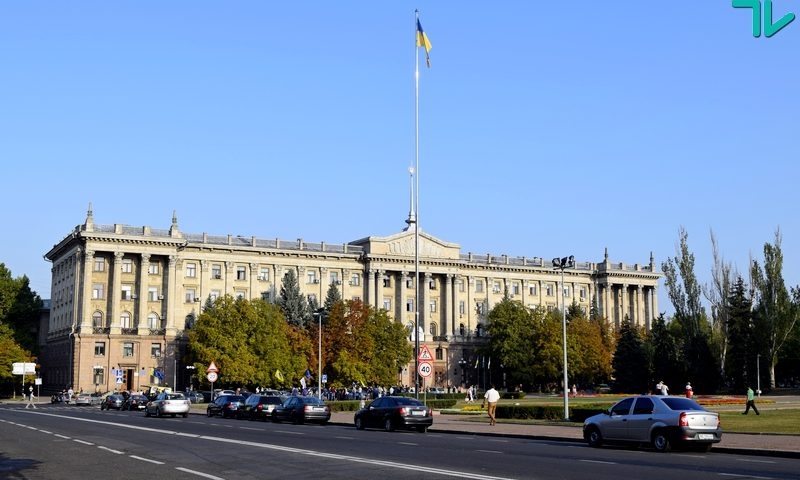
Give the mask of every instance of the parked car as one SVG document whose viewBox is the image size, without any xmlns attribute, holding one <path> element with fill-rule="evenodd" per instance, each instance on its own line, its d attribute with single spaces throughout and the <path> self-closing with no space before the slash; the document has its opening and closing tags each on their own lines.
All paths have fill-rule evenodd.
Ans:
<svg viewBox="0 0 800 480">
<path fill-rule="evenodd" d="M 186 418 L 190 410 L 191 406 L 190 402 L 185 397 L 182 393 L 168 392 L 161 392 L 155 399 L 148 402 L 144 410 L 147 417 L 154 415 L 161 418 L 165 413 L 174 417 L 179 414 Z"/>
<path fill-rule="evenodd" d="M 447 392 L 446 388 L 440 387 L 431 387 L 427 390 L 429 394 L 446 394 Z"/>
<path fill-rule="evenodd" d="M 121 410 L 125 399 L 123 395 L 119 394 L 110 394 L 103 399 L 100 405 L 101 410 L 112 409 Z"/>
<path fill-rule="evenodd" d="M 272 422 L 289 421 L 296 423 L 300 423 L 313 422 L 325 424 L 329 421 L 331 416 L 330 407 L 322 400 L 316 397 L 310 396 L 292 396 L 287 398 L 284 403 L 275 407 L 271 413 L 271 418 Z"/>
<path fill-rule="evenodd" d="M 205 398 L 203 394 L 199 392 L 195 391 L 189 391 L 184 394 L 189 401 L 193 404 L 205 403 Z"/>
<path fill-rule="evenodd" d="M 645 395 L 636 397 L 628 397 L 620 400 L 605 412 L 586 418 L 583 427 L 583 435 L 589 446 L 598 447 L 605 443 L 618 443 L 651 444 L 655 450 L 663 452 L 674 446 L 679 447 L 693 446 L 702 451 L 708 451 L 713 444 L 721 441 L 722 431 L 717 413 L 708 411 L 694 400 L 682 397 Z"/>
<path fill-rule="evenodd" d="M 223 418 L 236 417 L 239 411 L 244 406 L 244 399 L 242 396 L 227 394 L 225 395 L 220 395 L 207 405 L 207 416 L 212 417 L 216 415 L 221 415 Z"/>
<path fill-rule="evenodd" d="M 357 411 L 354 416 L 355 427 L 360 430 L 368 427 L 373 428 L 382 428 L 387 431 L 392 431 L 398 428 L 405 429 L 415 429 L 423 434 L 433 423 L 433 417 L 432 410 L 423 403 L 415 398 L 396 396 L 383 396 L 373 401 L 365 407 Z"/>
<path fill-rule="evenodd" d="M 78 393 L 74 398 L 74 405 L 79 406 L 90 406 L 94 404 L 93 398 L 90 394 L 86 393 Z"/>
<path fill-rule="evenodd" d="M 122 407 L 123 410 L 144 410 L 149 400 L 145 395 L 136 394 L 132 394 L 127 397 L 124 401 Z"/>
<path fill-rule="evenodd" d="M 275 395 L 254 395 L 248 397 L 245 401 L 243 407 L 238 413 L 238 418 L 246 418 L 252 420 L 258 419 L 265 421 L 270 417 L 273 409 L 284 402 L 285 398 Z"/>
</svg>

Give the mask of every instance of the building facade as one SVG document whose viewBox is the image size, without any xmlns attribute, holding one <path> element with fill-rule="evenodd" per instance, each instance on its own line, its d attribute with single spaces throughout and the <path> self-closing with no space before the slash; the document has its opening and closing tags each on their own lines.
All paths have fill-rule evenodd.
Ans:
<svg viewBox="0 0 800 480">
<path fill-rule="evenodd" d="M 275 302 L 285 272 L 295 270 L 302 293 L 323 302 L 331 283 L 337 285 L 344 299 L 358 299 L 389 314 L 408 328 L 410 341 L 414 341 L 415 322 L 420 341 L 432 354 L 433 373 L 425 385 L 449 387 L 486 380 L 486 360 L 477 358 L 476 349 L 486 342 L 485 331 L 488 311 L 507 294 L 529 307 L 563 308 L 557 292 L 562 286 L 565 304 L 575 302 L 588 311 L 592 302 L 616 327 L 626 317 L 647 328 L 658 314 L 657 287 L 662 274 L 657 271 L 651 254 L 648 265 L 611 263 L 606 252 L 603 262 L 576 262 L 572 268 L 555 271 L 551 262 L 538 257 L 462 254 L 458 245 L 438 239 L 422 231 L 416 232 L 412 221 L 404 231 L 385 237 L 368 237 L 341 245 L 236 236 L 181 233 L 174 213 L 170 229 L 94 224 L 91 206 L 84 222 L 44 255 L 52 264 L 51 308 L 42 359 L 43 385 L 59 389 L 67 385 L 86 392 L 142 388 L 147 385 L 188 386 L 192 372 L 183 361 L 188 331 L 199 314 L 202 303 L 224 295 Z M 414 360 L 397 376 L 400 384 L 413 385 Z"/>
</svg>

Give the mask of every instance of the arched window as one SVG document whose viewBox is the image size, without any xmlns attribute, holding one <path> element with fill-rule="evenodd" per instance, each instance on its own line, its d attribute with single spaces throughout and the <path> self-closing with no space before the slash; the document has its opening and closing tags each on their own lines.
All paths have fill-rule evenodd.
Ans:
<svg viewBox="0 0 800 480">
<path fill-rule="evenodd" d="M 483 330 L 483 326 L 482 324 L 478 324 L 476 328 L 476 336 L 481 338 Z"/>
<path fill-rule="evenodd" d="M 185 327 L 186 329 L 190 329 L 194 327 L 195 321 L 195 316 L 194 314 L 190 314 L 185 317 Z"/>
<path fill-rule="evenodd" d="M 155 312 L 151 312 L 148 316 L 148 328 L 151 329 L 159 329 L 161 328 L 161 324 L 160 320 L 158 316 Z"/>
<path fill-rule="evenodd" d="M 131 321 L 131 316 L 129 312 L 123 312 L 120 316 L 120 322 L 121 328 L 125 329 L 132 328 Z"/>
<path fill-rule="evenodd" d="M 466 328 L 464 324 L 465 323 L 460 323 L 459 330 L 461 336 L 462 336 L 466 335 Z"/>
<path fill-rule="evenodd" d="M 92 318 L 92 324 L 93 328 L 100 328 L 104 327 L 103 322 L 103 315 L 101 312 L 97 311 L 93 313 Z"/>
<path fill-rule="evenodd" d="M 429 326 L 429 333 L 433 336 L 437 336 L 438 327 L 436 323 L 435 322 L 431 322 Z"/>
</svg>

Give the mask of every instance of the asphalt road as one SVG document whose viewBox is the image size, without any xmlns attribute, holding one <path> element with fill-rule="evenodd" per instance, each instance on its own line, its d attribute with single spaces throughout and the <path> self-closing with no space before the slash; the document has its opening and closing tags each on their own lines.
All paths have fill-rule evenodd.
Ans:
<svg viewBox="0 0 800 480">
<path fill-rule="evenodd" d="M 356 431 L 352 426 L 276 424 L 193 415 L 188 418 L 146 418 L 138 412 L 101 411 L 96 407 L 44 405 L 35 410 L 26 410 L 20 405 L 0 405 L 0 478 L 61 479 L 103 478 L 236 479 L 265 478 L 275 479 L 322 478 L 327 479 L 381 478 L 392 479 L 429 479 L 451 477 L 474 479 L 571 479 L 616 480 L 620 478 L 701 479 L 749 478 L 770 479 L 798 479 L 800 460 L 727 454 L 674 452 L 663 454 L 644 449 L 616 448 L 590 449 L 582 443 L 468 435 L 406 432 Z"/>
</svg>

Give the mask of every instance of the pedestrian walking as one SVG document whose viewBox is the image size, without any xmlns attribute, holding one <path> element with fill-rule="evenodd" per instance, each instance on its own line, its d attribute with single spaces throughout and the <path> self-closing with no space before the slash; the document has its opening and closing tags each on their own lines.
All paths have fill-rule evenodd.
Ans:
<svg viewBox="0 0 800 480">
<path fill-rule="evenodd" d="M 495 385 L 493 383 L 490 389 L 485 392 L 484 399 L 484 404 L 486 404 L 482 406 L 487 406 L 487 412 L 489 416 L 490 420 L 490 425 L 496 425 L 496 407 L 499 400 L 500 396 L 499 392 L 495 389 Z"/>
<path fill-rule="evenodd" d="M 685 394 L 686 398 L 690 398 L 690 400 L 693 396 L 693 390 L 690 382 L 687 382 L 686 386 L 685 387 Z"/>
<path fill-rule="evenodd" d="M 28 403 L 27 403 L 25 408 L 27 409 L 27 408 L 31 407 L 35 409 L 37 408 L 34 402 L 34 398 L 35 398 L 32 386 L 29 386 L 29 391 L 27 396 L 28 398 Z"/>
<path fill-rule="evenodd" d="M 744 412 L 742 412 L 743 415 L 747 415 L 751 407 L 756 414 L 756 415 L 760 415 L 760 414 L 755 404 L 755 393 L 749 385 L 747 388 L 747 393 L 746 408 Z"/>
<path fill-rule="evenodd" d="M 662 380 L 661 385 L 661 394 L 664 396 L 668 396 L 669 394 L 669 388 Z"/>
</svg>

